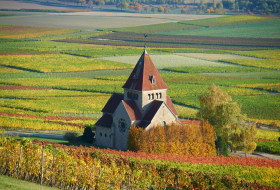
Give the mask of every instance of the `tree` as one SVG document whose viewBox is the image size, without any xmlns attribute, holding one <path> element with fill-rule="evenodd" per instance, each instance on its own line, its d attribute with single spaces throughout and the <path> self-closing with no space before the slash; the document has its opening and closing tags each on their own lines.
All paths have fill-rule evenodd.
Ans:
<svg viewBox="0 0 280 190">
<path fill-rule="evenodd" d="M 147 12 L 149 10 L 149 6 L 147 6 L 143 9 Z"/>
<path fill-rule="evenodd" d="M 160 6 L 157 11 L 159 12 L 163 12 L 164 10 L 165 9 L 161 6 Z"/>
<path fill-rule="evenodd" d="M 169 11 L 169 9 L 168 8 L 164 8 L 164 13 L 168 13 Z"/>
<path fill-rule="evenodd" d="M 215 142 L 216 148 L 219 149 L 218 153 L 219 155 L 228 156 L 228 148 L 226 143 L 223 137 L 221 136 L 219 136 Z"/>
<path fill-rule="evenodd" d="M 209 88 L 211 94 L 202 94 L 199 98 L 201 110 L 199 111 L 197 115 L 200 119 L 209 121 L 210 124 L 214 126 L 215 132 L 217 138 L 222 137 L 224 138 L 225 142 L 231 144 L 234 149 L 239 150 L 241 149 L 245 151 L 250 152 L 254 148 L 254 144 L 252 140 L 255 135 L 254 128 L 252 127 L 248 128 L 248 124 L 245 124 L 246 119 L 246 115 L 241 115 L 241 110 L 239 106 L 236 102 L 232 102 L 231 98 L 228 94 L 218 87 L 213 84 Z M 248 136 L 248 132 L 245 131 L 250 129 L 251 132 Z"/>
<path fill-rule="evenodd" d="M 187 14 L 187 9 L 184 9 L 184 7 L 181 11 L 182 14 Z"/>
<path fill-rule="evenodd" d="M 154 13 L 155 11 L 156 13 L 156 8 L 154 6 L 151 11 Z"/>
<path fill-rule="evenodd" d="M 88 2 L 88 6 L 92 6 L 93 5 L 93 1 L 91 0 Z"/>
<path fill-rule="evenodd" d="M 217 4 L 216 7 L 219 9 L 223 9 L 223 4 L 221 2 Z"/>
<path fill-rule="evenodd" d="M 134 7 L 135 10 L 137 11 L 141 11 L 142 10 L 142 6 L 138 3 L 134 3 L 136 4 Z"/>
</svg>

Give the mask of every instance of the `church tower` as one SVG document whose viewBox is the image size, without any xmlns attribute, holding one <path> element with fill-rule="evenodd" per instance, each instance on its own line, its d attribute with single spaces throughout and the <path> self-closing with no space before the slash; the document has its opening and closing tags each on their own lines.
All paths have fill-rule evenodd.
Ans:
<svg viewBox="0 0 280 190">
<path fill-rule="evenodd" d="M 147 112 L 151 106 L 154 100 L 158 100 L 162 101 L 166 103 L 166 91 L 168 88 L 162 79 L 156 68 L 153 63 L 150 57 L 147 53 L 146 48 L 125 84 L 123 85 L 124 93 L 124 100 L 134 100 L 142 116 Z"/>
</svg>

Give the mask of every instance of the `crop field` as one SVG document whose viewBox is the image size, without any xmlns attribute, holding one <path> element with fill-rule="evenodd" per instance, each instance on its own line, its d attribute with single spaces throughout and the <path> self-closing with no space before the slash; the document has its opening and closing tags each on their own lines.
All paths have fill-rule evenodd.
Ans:
<svg viewBox="0 0 280 190">
<path fill-rule="evenodd" d="M 99 60 L 90 58 L 80 57 L 70 55 L 62 54 L 42 54 L 40 55 L 12 55 L 0 56 L 0 61 L 2 65 L 8 66 L 41 72 L 57 72 L 80 71 L 95 70 L 112 69 L 119 69 L 132 68 L 132 66 L 130 65 L 108 61 Z"/>
<path fill-rule="evenodd" d="M 220 63 L 217 62 L 204 60 L 181 56 L 170 54 L 172 55 L 157 55 L 151 54 L 150 56 L 153 62 L 157 69 L 162 69 L 166 67 L 180 67 L 184 66 L 191 67 L 202 67 L 200 66 L 209 67 L 235 67 L 235 65 Z M 139 58 L 139 54 L 134 56 L 124 56 L 104 57 L 103 57 L 99 59 L 106 60 L 130 64 L 134 65 L 136 64 Z"/>
<path fill-rule="evenodd" d="M 231 63 L 241 65 L 251 66 L 261 68 L 266 68 L 279 70 L 280 68 L 280 60 L 272 59 L 235 59 L 237 60 L 231 59 L 225 59 L 223 60 L 219 60 L 227 63 Z"/>
<path fill-rule="evenodd" d="M 204 28 L 205 26 L 212 27 L 221 26 L 232 25 L 249 23 L 260 22 L 268 21 L 277 20 L 277 19 L 265 17 L 261 17 L 245 15 L 236 15 L 234 16 L 225 16 L 213 18 L 213 16 L 210 20 L 210 18 L 201 19 L 193 21 L 192 20 L 182 21 L 175 23 L 170 23 L 158 24 L 142 26 L 132 27 L 119 28 L 99 29 L 102 30 L 108 30 L 121 32 L 125 32 L 146 33 L 156 33 L 170 31 L 186 30 Z"/>
<path fill-rule="evenodd" d="M 260 72 L 258 71 L 254 72 L 250 72 L 246 71 L 248 72 L 244 72 L 228 73 L 201 73 L 201 75 L 213 76 L 222 77 L 242 78 L 252 78 L 263 79 L 261 78 L 268 79 L 279 79 L 279 71 L 274 71 Z M 256 69 L 258 68 L 253 68 L 252 66 L 252 69 Z"/>
<path fill-rule="evenodd" d="M 277 21 L 263 22 L 244 24 L 225 26 L 212 27 L 206 28 L 201 28 L 187 29 L 175 31 L 166 32 L 162 32 L 159 34 L 178 35 L 183 35 L 204 36 L 210 36 L 231 37 L 239 37 L 260 38 L 279 38 L 280 36 L 280 20 L 275 20 Z"/>
<path fill-rule="evenodd" d="M 79 32 L 82 30 L 74 29 L 68 29 L 44 27 L 40 27 L 24 26 L 14 26 L 0 25 L 0 34 L 1 38 L 12 38 L 16 39 L 25 38 L 31 38 L 47 36 L 55 35 L 59 35 L 71 33 Z"/>
<path fill-rule="evenodd" d="M 276 128 L 280 126 L 279 62 L 280 58 L 279 39 L 266 38 L 269 34 L 263 38 L 231 38 L 221 37 L 225 32 L 220 33 L 218 37 L 200 36 L 150 34 L 156 33 L 181 30 L 188 31 L 221 28 L 243 27 L 246 32 L 255 29 L 259 34 L 263 33 L 262 28 L 273 30 L 270 37 L 278 32 L 279 21 L 275 18 L 244 15 L 226 16 L 203 15 L 143 14 L 91 12 L 51 13 L 41 13 L 16 12 L 14 17 L 0 18 L 0 23 L 10 22 L 28 26 L 5 26 L 1 25 L 0 29 L 12 27 L 10 35 L 0 33 L 0 131 L 43 131 L 47 133 L 63 133 L 67 131 L 83 132 L 85 126 L 93 126 L 102 115 L 101 111 L 113 92 L 123 93 L 122 87 L 144 50 L 143 44 L 147 44 L 147 51 L 168 88 L 167 94 L 171 97 L 180 119 L 197 119 L 196 114 L 200 108 L 199 95 L 208 92 L 209 85 L 216 84 L 241 106 L 242 114 L 247 114 L 248 120 L 272 126 Z M 100 189 L 105 189 L 108 184 L 115 189 L 150 189 L 152 183 L 154 189 L 168 186 L 181 189 L 185 186 L 200 189 L 267 189 L 280 186 L 280 162 L 276 160 L 217 156 L 201 157 L 186 155 L 172 155 L 137 153 L 126 151 L 80 147 L 73 147 L 52 143 L 36 141 L 36 146 L 26 140 L 21 143 L 10 139 L 5 141 L 0 133 L 0 162 L 3 166 L 0 172 L 4 171 L 7 161 L 13 169 L 18 166 L 18 159 L 22 145 L 22 158 L 18 172 L 10 171 L 11 175 L 19 174 L 19 178 L 23 178 L 22 173 L 26 171 L 35 176 L 39 176 L 43 149 L 41 145 L 45 145 L 43 171 L 45 183 L 50 183 L 47 179 L 55 179 L 66 186 L 72 184 L 71 188 L 92 188 L 92 181 Z M 266 152 L 279 151 L 279 146 L 270 149 L 279 137 L 279 132 L 258 129 L 256 140 L 270 140 L 257 144 Z M 48 28 L 43 33 L 41 28 L 32 26 L 61 26 L 65 29 Z M 104 29 L 100 32 L 91 30 L 98 27 Z M 113 27 L 107 30 L 100 26 Z M 29 163 L 35 163 L 32 170 Z M 73 30 L 64 28 L 78 28 Z M 149 35 L 144 37 L 143 32 Z M 88 155 L 89 150 L 93 155 Z"/>
<path fill-rule="evenodd" d="M 183 56 L 195 58 L 209 60 L 213 61 L 217 61 L 221 59 L 255 59 L 255 57 L 243 56 L 242 55 L 228 54 L 224 53 L 224 54 L 205 53 L 174 53 L 174 54 Z"/>
</svg>

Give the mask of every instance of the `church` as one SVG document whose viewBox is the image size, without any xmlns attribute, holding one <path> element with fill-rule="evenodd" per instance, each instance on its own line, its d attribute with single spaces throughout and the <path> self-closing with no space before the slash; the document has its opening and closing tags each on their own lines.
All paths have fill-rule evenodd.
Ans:
<svg viewBox="0 0 280 190">
<path fill-rule="evenodd" d="M 95 141 L 96 145 L 102 145 L 111 148 L 115 148 L 123 150 L 127 150 L 127 140 L 130 127 L 135 125 L 144 129 L 148 130 L 155 126 L 159 125 L 163 126 L 174 123 L 179 123 L 178 118 L 178 114 L 170 98 L 166 93 L 168 88 L 162 79 L 159 73 L 153 63 L 150 57 L 145 49 L 139 60 L 133 70 L 126 82 L 123 86 L 124 94 L 114 93 L 112 95 L 102 110 L 103 115 L 95 124 L 96 131 L 95 136 Z"/>
</svg>

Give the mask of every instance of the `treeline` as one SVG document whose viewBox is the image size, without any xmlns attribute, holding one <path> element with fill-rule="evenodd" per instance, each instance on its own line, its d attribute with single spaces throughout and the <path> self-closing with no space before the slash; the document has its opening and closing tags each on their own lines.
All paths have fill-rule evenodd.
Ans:
<svg viewBox="0 0 280 190">
<path fill-rule="evenodd" d="M 148 153 L 163 153 L 191 155 L 195 156 L 200 155 L 200 156 L 215 155 L 216 153 L 215 145 L 214 128 L 207 122 L 202 122 L 201 126 L 185 126 L 177 124 L 173 124 L 165 127 L 157 126 L 148 131 L 142 128 L 136 127 L 132 127 L 129 132 L 128 143 L 128 149 L 132 151 L 138 151 Z"/>
</svg>

